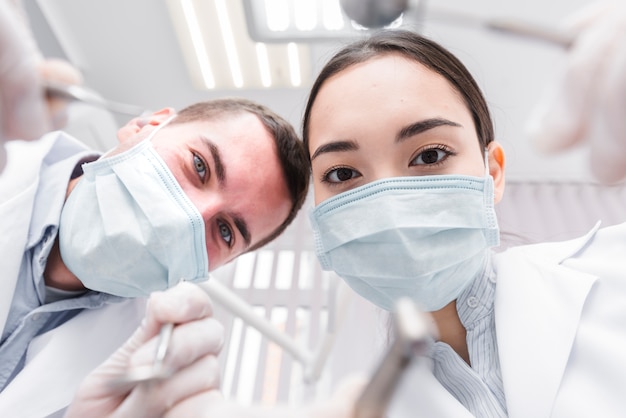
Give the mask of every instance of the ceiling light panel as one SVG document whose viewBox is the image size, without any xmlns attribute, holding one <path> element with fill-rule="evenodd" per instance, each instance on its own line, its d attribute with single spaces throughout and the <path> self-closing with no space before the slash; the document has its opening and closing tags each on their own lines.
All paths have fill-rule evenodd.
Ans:
<svg viewBox="0 0 626 418">
<path fill-rule="evenodd" d="M 251 38 L 257 41 L 270 43 L 277 42 L 313 42 L 343 40 L 363 35 L 363 31 L 358 30 L 342 12 L 339 0 L 241 0 L 243 5 Z"/>
<path fill-rule="evenodd" d="M 300 87 L 310 81 L 312 74 L 309 46 L 299 44 L 291 45 L 286 41 L 269 45 L 251 40 L 247 30 L 244 10 L 241 0 L 167 0 L 167 5 L 188 70 L 194 85 L 200 89 L 257 89 L 295 87 Z M 275 25 L 281 25 L 280 16 L 276 20 Z M 271 0 L 279 3 L 284 0 Z M 263 5 L 263 0 L 258 1 Z"/>
</svg>

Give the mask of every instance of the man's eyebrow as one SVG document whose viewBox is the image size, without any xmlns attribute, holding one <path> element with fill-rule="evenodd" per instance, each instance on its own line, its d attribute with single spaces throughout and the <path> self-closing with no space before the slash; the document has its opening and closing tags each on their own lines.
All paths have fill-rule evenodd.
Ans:
<svg viewBox="0 0 626 418">
<path fill-rule="evenodd" d="M 200 136 L 201 139 L 209 149 L 209 152 L 214 162 L 215 172 L 220 186 L 224 185 L 226 181 L 226 173 L 221 154 L 216 144 L 208 138 L 204 136 Z M 251 243 L 251 235 L 246 220 L 239 214 L 231 214 L 232 218 L 236 228 L 238 229 L 244 240 L 245 248 L 249 247 Z"/>
<path fill-rule="evenodd" d="M 413 136 L 434 128 L 441 126 L 445 126 L 462 127 L 462 125 L 452 121 L 442 118 L 432 118 L 409 124 L 411 125 L 406 126 L 397 134 L 395 142 L 397 143 L 409 138 Z"/>
<path fill-rule="evenodd" d="M 245 248 L 249 247 L 251 243 L 251 236 L 246 221 L 240 215 L 236 214 L 233 217 L 233 221 L 236 227 L 239 231 L 243 238 L 245 243 Z"/>
<path fill-rule="evenodd" d="M 311 161 L 321 154 L 325 153 L 334 152 L 352 151 L 360 149 L 358 145 L 355 141 L 348 140 L 343 141 L 337 141 L 328 143 L 321 146 L 316 149 L 311 158 Z"/>
<path fill-rule="evenodd" d="M 223 187 L 226 181 L 226 173 L 224 165 L 222 161 L 221 153 L 215 143 L 208 138 L 204 136 L 200 136 L 201 139 L 208 148 L 214 163 L 215 171 L 218 181 Z"/>
</svg>

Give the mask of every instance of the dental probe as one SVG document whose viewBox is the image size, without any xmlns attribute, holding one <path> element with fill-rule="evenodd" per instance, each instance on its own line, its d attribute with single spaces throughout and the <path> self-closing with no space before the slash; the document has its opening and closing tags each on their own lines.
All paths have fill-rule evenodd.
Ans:
<svg viewBox="0 0 626 418">
<path fill-rule="evenodd" d="M 408 298 L 402 298 L 396 302 L 395 309 L 394 324 L 396 332 L 396 339 L 390 347 L 367 385 L 356 402 L 354 418 L 383 418 L 397 386 L 404 372 L 416 356 L 424 353 L 437 333 L 434 325 L 426 314 L 420 311 L 414 303 Z"/>
<path fill-rule="evenodd" d="M 115 113 L 133 116 L 139 116 L 145 113 L 146 109 L 133 105 L 113 101 L 105 99 L 100 96 L 95 92 L 86 87 L 77 85 L 71 85 L 50 81 L 43 81 L 44 92 L 47 98 L 56 98 L 71 101 L 77 101 L 108 110 Z"/>
<path fill-rule="evenodd" d="M 264 336 L 291 354 L 293 358 L 302 364 L 304 368 L 304 380 L 308 383 L 314 382 L 318 380 L 335 340 L 337 330 L 343 320 L 350 295 L 346 286 L 342 281 L 338 284 L 329 301 L 329 318 L 327 328 L 322 341 L 315 353 L 297 344 L 295 340 L 277 328 L 264 317 L 257 314 L 249 304 L 220 282 L 213 277 L 208 280 L 198 284 L 214 301 L 226 310 L 260 332 Z M 161 380 L 170 376 L 173 371 L 163 366 L 163 361 L 167 352 L 174 325 L 166 322 L 161 328 L 158 339 L 155 357 L 151 365 L 132 368 L 122 377 L 111 382 L 111 387 L 131 387 L 138 384 Z"/>
<path fill-rule="evenodd" d="M 543 25 L 522 20 L 518 18 L 485 18 L 466 12 L 462 12 L 445 8 L 438 7 L 434 8 L 430 8 L 427 13 L 428 22 L 432 22 L 439 21 L 443 23 L 462 26 L 467 26 L 483 28 L 507 34 L 515 35 L 530 39 L 544 41 L 563 48 L 567 49 L 574 43 L 574 36 L 564 31 Z"/>
<path fill-rule="evenodd" d="M 164 366 L 163 362 L 168 350 L 170 341 L 174 326 L 174 323 L 164 323 L 161 327 L 158 337 L 155 357 L 151 365 L 141 366 L 132 368 L 123 376 L 110 382 L 110 385 L 115 388 L 132 387 L 142 383 L 161 380 L 171 376 L 172 370 Z"/>
</svg>

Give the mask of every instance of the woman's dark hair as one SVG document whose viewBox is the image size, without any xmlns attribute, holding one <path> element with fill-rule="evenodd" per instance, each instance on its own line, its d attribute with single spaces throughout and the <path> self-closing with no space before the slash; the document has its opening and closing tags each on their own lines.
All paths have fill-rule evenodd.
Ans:
<svg viewBox="0 0 626 418">
<path fill-rule="evenodd" d="M 399 54 L 411 60 L 418 62 L 444 77 L 462 97 L 472 115 L 481 148 L 486 147 L 494 138 L 494 130 L 488 107 L 481 91 L 473 77 L 462 63 L 453 55 L 439 44 L 411 31 L 403 30 L 386 30 L 374 34 L 369 38 L 355 42 L 345 47 L 332 57 L 320 72 L 312 87 L 305 110 L 302 126 L 303 138 L 307 154 L 310 158 L 308 145 L 310 114 L 312 107 L 321 88 L 327 79 L 349 67 L 373 58 L 389 54 Z"/>
</svg>

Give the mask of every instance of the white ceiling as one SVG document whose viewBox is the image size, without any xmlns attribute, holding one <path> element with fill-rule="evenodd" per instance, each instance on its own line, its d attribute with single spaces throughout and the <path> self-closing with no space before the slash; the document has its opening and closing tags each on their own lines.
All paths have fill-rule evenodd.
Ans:
<svg viewBox="0 0 626 418">
<path fill-rule="evenodd" d="M 86 84 L 107 98 L 155 109 L 170 106 L 178 109 L 197 101 L 226 96 L 243 96 L 267 105 L 289 120 L 299 129 L 302 111 L 307 95 L 307 87 L 293 88 L 207 91 L 195 87 L 189 76 L 165 0 L 23 0 L 29 14 L 34 32 L 44 54 L 70 59 L 84 74 Z M 424 33 L 443 44 L 463 60 L 473 73 L 487 96 L 496 124 L 497 135 L 509 154 L 509 178 L 540 178 L 546 176 L 559 179 L 586 179 L 588 175 L 583 153 L 578 152 L 555 159 L 547 159 L 536 154 L 524 138 L 523 129 L 529 113 L 544 88 L 552 82 L 566 55 L 556 47 L 505 35 L 496 35 L 481 29 L 456 27 L 430 20 L 426 15 Z M 427 7 L 447 7 L 488 17 L 515 17 L 546 25 L 553 25 L 566 15 L 592 0 L 527 0 L 518 2 L 497 0 L 430 0 Z M 328 43 L 310 45 L 312 73 L 316 73 L 325 60 L 340 45 Z M 39 4 L 44 6 L 48 16 L 54 15 L 55 22 L 46 22 Z M 116 117 L 117 124 L 123 123 L 126 118 Z"/>
</svg>

